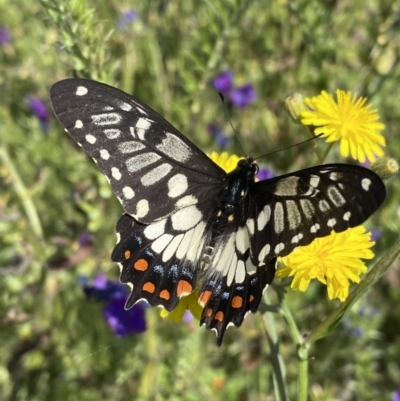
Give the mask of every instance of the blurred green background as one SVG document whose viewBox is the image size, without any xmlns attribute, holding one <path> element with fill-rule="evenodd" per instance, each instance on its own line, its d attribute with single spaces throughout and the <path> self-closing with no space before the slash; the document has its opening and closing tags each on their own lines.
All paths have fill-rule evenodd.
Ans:
<svg viewBox="0 0 400 401">
<path fill-rule="evenodd" d="M 387 154 L 400 159 L 400 1 L 378 0 L 284 0 L 266 1 L 224 0 L 218 1 L 170 0 L 134 1 L 114 0 L 102 2 L 80 0 L 0 1 L 0 399 L 36 401 L 137 400 L 275 400 L 269 349 L 260 314 L 250 315 L 240 329 L 228 329 L 223 347 L 215 347 L 215 335 L 199 327 L 196 321 L 177 323 L 159 317 L 159 309 L 146 309 L 147 331 L 117 339 L 102 315 L 103 304 L 85 296 L 79 277 L 93 278 L 104 271 L 109 279 L 118 280 L 119 268 L 109 260 L 116 239 L 114 227 L 122 211 L 107 182 L 90 159 L 63 130 L 52 114 L 48 97 L 49 87 L 60 79 L 75 76 L 95 79 L 118 87 L 149 104 L 206 152 L 222 150 L 219 142 L 209 129 L 210 124 L 217 125 L 228 139 L 228 150 L 243 156 L 243 151 L 233 138 L 222 104 L 211 83 L 215 76 L 230 69 L 236 86 L 251 83 L 258 94 L 254 102 L 242 109 L 228 103 L 227 112 L 249 155 L 258 156 L 307 139 L 304 128 L 292 122 L 284 109 L 284 98 L 295 91 L 310 96 L 340 88 L 368 97 L 386 125 Z M 390 400 L 400 385 L 400 291 L 399 262 L 355 306 L 331 335 L 318 342 L 311 352 L 309 400 Z M 287 300 L 301 330 L 306 334 L 340 304 L 327 298 L 326 288 L 314 283 L 305 294 L 287 289 Z M 374 250 L 379 258 L 398 237 L 400 185 L 396 177 L 387 183 L 388 198 L 384 206 L 368 223 L 379 238 Z M 295 349 L 281 315 L 274 314 L 273 319 L 285 368 L 290 400 L 296 400 L 298 368 Z M 286 150 L 261 161 L 278 174 L 317 164 L 310 145 Z M 344 162 L 335 146 L 328 161 Z M 267 291 L 270 303 L 277 303 L 274 289 Z"/>
</svg>

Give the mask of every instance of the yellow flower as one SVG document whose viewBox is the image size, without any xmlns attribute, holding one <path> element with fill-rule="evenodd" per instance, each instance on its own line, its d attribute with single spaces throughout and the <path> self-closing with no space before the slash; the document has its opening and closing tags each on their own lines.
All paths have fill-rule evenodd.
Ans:
<svg viewBox="0 0 400 401">
<path fill-rule="evenodd" d="M 163 319 L 167 317 L 171 320 L 175 322 L 180 322 L 182 319 L 186 310 L 189 309 L 196 320 L 200 320 L 202 308 L 198 302 L 198 287 L 197 289 L 187 296 L 182 297 L 179 302 L 176 308 L 172 312 L 168 312 L 167 310 L 163 309 L 160 314 Z M 224 152 L 220 154 L 216 152 L 212 152 L 209 157 L 226 172 L 228 173 L 234 170 L 237 166 L 238 161 L 243 158 L 236 155 L 229 156 L 227 152 Z"/>
<path fill-rule="evenodd" d="M 349 291 L 349 280 L 356 283 L 360 282 L 360 274 L 365 273 L 367 269 L 364 263 L 361 259 L 373 259 L 374 253 L 369 249 L 375 244 L 371 240 L 371 232 L 365 232 L 363 225 L 340 233 L 331 232 L 329 236 L 317 239 L 307 246 L 297 248 L 289 255 L 278 259 L 285 265 L 278 269 L 276 276 L 279 278 L 290 276 L 294 277 L 290 287 L 304 292 L 312 279 L 317 279 L 322 283 L 327 285 L 329 299 L 338 298 L 343 302 L 347 298 Z"/>
<path fill-rule="evenodd" d="M 347 157 L 351 154 L 351 157 L 361 162 L 365 162 L 366 158 L 371 162 L 375 161 L 376 156 L 381 157 L 384 153 L 381 147 L 386 145 L 385 139 L 379 131 L 382 131 L 385 127 L 383 123 L 379 122 L 379 116 L 376 109 L 371 109 L 371 104 L 365 105 L 367 99 L 362 97 L 358 98 L 349 91 L 336 90 L 337 103 L 332 96 L 323 90 L 320 95 L 305 99 L 305 103 L 312 109 L 302 112 L 302 123 L 306 125 L 313 125 L 319 127 L 314 130 L 315 134 L 323 134 L 322 137 L 326 137 L 327 142 L 340 141 L 340 152 L 342 156 Z"/>
<path fill-rule="evenodd" d="M 167 317 L 171 320 L 175 322 L 180 322 L 182 319 L 187 309 L 189 309 L 193 316 L 198 320 L 200 320 L 202 309 L 198 302 L 198 291 L 197 289 L 187 296 L 182 297 L 179 302 L 176 308 L 171 312 L 166 311 L 168 310 L 163 309 L 160 314 L 163 319 Z"/>
<path fill-rule="evenodd" d="M 220 154 L 216 152 L 212 152 L 209 156 L 212 161 L 213 161 L 227 173 L 229 173 L 234 170 L 237 166 L 238 161 L 243 158 L 236 155 L 231 155 L 231 156 L 226 152 L 224 152 Z"/>
</svg>

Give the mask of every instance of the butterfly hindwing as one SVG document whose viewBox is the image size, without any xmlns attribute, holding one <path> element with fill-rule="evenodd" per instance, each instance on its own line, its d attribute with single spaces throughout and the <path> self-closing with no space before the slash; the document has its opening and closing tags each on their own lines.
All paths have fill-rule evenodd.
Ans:
<svg viewBox="0 0 400 401">
<path fill-rule="evenodd" d="M 55 114 L 67 131 L 83 148 L 88 155 L 93 158 L 102 172 L 107 177 L 114 192 L 122 204 L 126 212 L 142 223 L 149 223 L 169 215 L 182 208 L 198 203 L 207 202 L 218 197 L 221 187 L 221 181 L 227 175 L 200 150 L 157 113 L 149 107 L 123 92 L 104 84 L 84 79 L 68 79 L 57 83 L 51 89 L 50 94 Z M 203 191 L 206 184 L 208 191 Z"/>
</svg>

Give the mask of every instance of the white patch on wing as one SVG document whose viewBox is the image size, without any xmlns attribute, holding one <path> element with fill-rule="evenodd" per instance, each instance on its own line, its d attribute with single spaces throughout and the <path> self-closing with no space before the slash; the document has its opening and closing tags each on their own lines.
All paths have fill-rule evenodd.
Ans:
<svg viewBox="0 0 400 401">
<path fill-rule="evenodd" d="M 83 123 L 82 121 L 78 119 L 77 121 L 76 119 L 75 126 L 73 126 L 77 129 L 81 129 L 83 127 Z"/>
<path fill-rule="evenodd" d="M 238 251 L 242 254 L 243 254 L 248 250 L 250 246 L 250 242 L 248 232 L 246 227 L 242 227 L 237 230 L 236 235 L 236 247 Z"/>
<path fill-rule="evenodd" d="M 319 209 L 323 212 L 324 212 L 330 209 L 330 207 L 329 203 L 325 200 L 320 200 L 319 203 Z"/>
<path fill-rule="evenodd" d="M 201 211 L 197 207 L 193 205 L 179 210 L 171 216 L 171 222 L 174 230 L 185 231 L 189 230 L 195 226 L 201 221 L 202 215 Z"/>
<path fill-rule="evenodd" d="M 275 234 L 279 234 L 284 231 L 285 226 L 284 221 L 284 210 L 283 206 L 281 202 L 277 202 L 275 205 L 274 212 L 274 221 L 273 219 L 274 224 Z"/>
<path fill-rule="evenodd" d="M 249 218 L 246 222 L 246 225 L 250 234 L 253 235 L 254 235 L 255 229 L 255 223 L 253 218 Z"/>
<path fill-rule="evenodd" d="M 146 238 L 150 240 L 153 240 L 164 234 L 167 220 L 163 219 L 149 225 L 144 229 L 143 233 Z"/>
<path fill-rule="evenodd" d="M 150 127 L 152 123 L 152 121 L 146 118 L 144 118 L 140 117 L 137 122 L 135 131 L 140 140 L 144 140 L 144 137 L 146 132 Z"/>
<path fill-rule="evenodd" d="M 328 189 L 328 194 L 329 198 L 333 204 L 337 207 L 340 207 L 346 203 L 346 201 L 345 199 L 340 192 L 335 186 L 330 186 Z"/>
<path fill-rule="evenodd" d="M 184 174 L 178 173 L 169 179 L 168 184 L 168 196 L 172 198 L 182 195 L 188 188 L 188 182 L 187 178 Z"/>
<path fill-rule="evenodd" d="M 298 193 L 298 187 L 299 177 L 295 176 L 290 176 L 288 177 L 280 180 L 276 183 L 276 187 L 273 193 L 278 196 L 296 196 Z"/>
<path fill-rule="evenodd" d="M 152 243 L 151 248 L 153 251 L 159 254 L 164 250 L 171 241 L 173 237 L 173 235 L 169 234 L 164 234 L 162 235 Z"/>
<path fill-rule="evenodd" d="M 162 257 L 162 261 L 165 262 L 166 262 L 172 258 L 176 251 L 184 236 L 184 234 L 181 234 L 173 238 L 173 240 L 172 240 L 164 251 Z"/>
<path fill-rule="evenodd" d="M 289 230 L 293 230 L 299 227 L 301 223 L 301 215 L 297 205 L 295 201 L 291 200 L 286 200 L 287 219 L 289 223 Z"/>
<path fill-rule="evenodd" d="M 111 129 L 106 129 L 105 128 L 104 133 L 108 139 L 114 139 L 118 138 L 121 134 L 122 133 L 120 129 L 113 128 Z"/>
<path fill-rule="evenodd" d="M 199 259 L 199 255 L 202 251 L 204 241 L 203 240 L 204 231 L 206 226 L 205 222 L 201 222 L 194 228 L 192 237 L 187 250 L 186 256 L 188 260 L 195 261 Z"/>
<path fill-rule="evenodd" d="M 146 199 L 142 199 L 137 203 L 136 210 L 135 218 L 142 218 L 146 216 L 148 214 L 149 210 L 149 203 Z"/>
<path fill-rule="evenodd" d="M 198 201 L 196 197 L 192 195 L 188 195 L 180 199 L 176 202 L 176 208 L 178 208 L 178 209 L 193 205 L 198 203 Z"/>
<path fill-rule="evenodd" d="M 332 227 L 331 228 L 335 226 L 337 222 L 335 218 L 331 218 L 333 219 L 329 219 L 327 223 L 328 227 Z"/>
<path fill-rule="evenodd" d="M 151 152 L 146 152 L 148 153 L 143 153 L 128 159 L 127 158 L 126 165 L 129 172 L 134 172 L 139 171 L 145 167 L 146 167 L 154 163 L 160 159 L 161 159 L 161 156 L 155 153 Z"/>
<path fill-rule="evenodd" d="M 315 212 L 315 210 L 311 202 L 307 199 L 300 199 L 300 205 L 306 218 L 308 219 L 312 219 Z"/>
<path fill-rule="evenodd" d="M 177 136 L 167 132 L 166 137 L 162 140 L 161 144 L 156 145 L 157 149 L 178 162 L 185 162 L 189 159 L 192 154 L 191 148 L 179 138 Z"/>
<path fill-rule="evenodd" d="M 145 148 L 145 145 L 139 141 L 133 140 L 132 141 L 122 142 L 118 144 L 118 148 L 120 152 L 124 154 L 131 153 L 141 150 Z"/>
<path fill-rule="evenodd" d="M 265 257 L 268 255 L 271 249 L 270 245 L 268 244 L 266 244 L 260 251 L 258 257 L 258 261 L 260 262 L 264 262 Z"/>
<path fill-rule="evenodd" d="M 235 281 L 236 283 L 240 283 L 244 282 L 246 276 L 246 272 L 245 263 L 241 260 L 239 260 L 236 267 Z"/>
<path fill-rule="evenodd" d="M 262 231 L 263 230 L 270 219 L 271 215 L 271 209 L 269 205 L 266 205 L 263 209 L 259 214 L 257 220 L 257 227 L 258 231 Z"/>
<path fill-rule="evenodd" d="M 92 120 L 92 123 L 98 126 L 102 126 L 118 124 L 122 119 L 120 114 L 118 113 L 104 113 L 102 114 L 93 115 L 91 116 Z"/>
<path fill-rule="evenodd" d="M 285 247 L 285 244 L 284 243 L 280 243 L 276 245 L 274 251 L 277 256 Z"/>
<path fill-rule="evenodd" d="M 249 257 L 246 262 L 246 270 L 247 274 L 251 275 L 252 274 L 256 273 L 257 269 L 257 268 L 252 262 L 250 257 Z"/>
<path fill-rule="evenodd" d="M 78 86 L 76 91 L 76 95 L 79 96 L 83 96 L 87 94 L 88 93 L 88 89 L 86 87 L 82 86 Z"/>
<path fill-rule="evenodd" d="M 167 176 L 172 169 L 171 165 L 167 163 L 164 163 L 150 171 L 143 176 L 141 178 L 141 183 L 145 186 L 150 186 L 158 182 L 166 176 Z"/>
</svg>

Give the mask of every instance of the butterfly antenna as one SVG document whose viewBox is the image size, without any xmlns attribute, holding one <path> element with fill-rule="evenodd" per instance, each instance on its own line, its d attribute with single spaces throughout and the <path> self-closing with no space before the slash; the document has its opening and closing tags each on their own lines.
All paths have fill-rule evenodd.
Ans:
<svg viewBox="0 0 400 401">
<path fill-rule="evenodd" d="M 247 156 L 247 153 L 245 149 L 242 141 L 240 137 L 236 131 L 232 123 L 229 115 L 227 109 L 224 96 L 221 92 L 218 92 L 219 95 L 223 105 L 224 111 L 226 118 L 228 121 L 238 141 L 239 145 L 242 149 L 245 155 Z"/>
<path fill-rule="evenodd" d="M 303 141 L 297 143 L 280 149 L 274 151 L 257 157 L 253 159 L 254 161 L 259 159 L 263 157 L 269 156 L 288 149 L 301 145 L 314 140 L 319 137 L 323 135 L 323 133 L 316 135 L 313 137 Z"/>
</svg>

